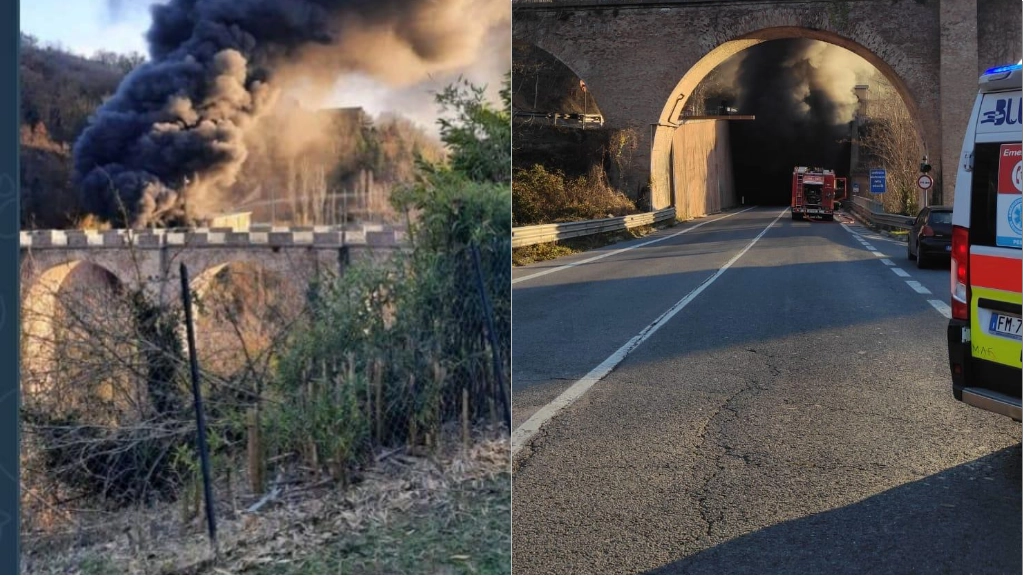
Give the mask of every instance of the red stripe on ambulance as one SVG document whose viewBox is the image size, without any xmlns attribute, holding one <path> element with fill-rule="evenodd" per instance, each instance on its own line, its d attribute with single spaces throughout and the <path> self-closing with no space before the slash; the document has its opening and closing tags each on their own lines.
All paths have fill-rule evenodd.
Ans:
<svg viewBox="0 0 1024 576">
<path fill-rule="evenodd" d="M 1018 258 L 1009 258 L 971 253 L 970 258 L 970 283 L 974 286 L 1019 293 L 1022 289 L 1022 260 Z"/>
</svg>

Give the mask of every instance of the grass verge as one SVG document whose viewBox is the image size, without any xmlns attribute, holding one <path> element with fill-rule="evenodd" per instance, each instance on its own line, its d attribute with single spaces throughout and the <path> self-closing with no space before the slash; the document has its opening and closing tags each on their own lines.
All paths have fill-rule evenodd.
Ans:
<svg viewBox="0 0 1024 576">
<path fill-rule="evenodd" d="M 414 455 L 406 450 L 378 455 L 380 462 L 366 471 L 358 483 L 347 490 L 320 482 L 287 485 L 282 494 L 255 513 L 244 513 L 241 509 L 218 519 L 219 555 L 213 556 L 201 523 L 183 523 L 172 505 L 127 512 L 118 517 L 107 516 L 102 525 L 56 538 L 30 539 L 23 543 L 22 573 L 71 574 L 191 574 L 214 573 L 255 574 L 511 574 L 511 502 L 509 446 L 508 434 L 494 431 L 481 434 L 467 450 L 450 434 L 444 450 L 433 456 Z"/>
<path fill-rule="evenodd" d="M 306 550 L 295 560 L 254 566 L 240 573 L 257 574 L 510 574 L 511 570 L 509 522 L 511 510 L 510 475 L 502 474 L 488 479 L 452 485 L 450 495 L 441 501 L 420 504 L 405 512 L 369 526 L 363 531 L 339 535 L 318 546 Z"/>
<path fill-rule="evenodd" d="M 555 242 L 513 248 L 512 261 L 514 266 L 520 266 L 532 263 L 539 262 L 591 250 L 626 240 L 641 238 L 661 229 L 674 227 L 679 221 L 674 220 L 654 225 L 640 226 L 623 231 L 592 235 Z"/>
</svg>

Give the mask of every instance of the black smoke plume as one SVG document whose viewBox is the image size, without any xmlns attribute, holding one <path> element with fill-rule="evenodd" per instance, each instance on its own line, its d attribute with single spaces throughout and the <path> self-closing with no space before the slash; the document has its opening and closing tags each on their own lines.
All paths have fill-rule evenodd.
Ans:
<svg viewBox="0 0 1024 576">
<path fill-rule="evenodd" d="M 138 227 L 188 224 L 223 207 L 248 154 L 245 136 L 274 103 L 281 88 L 301 79 L 323 91 L 345 73 L 363 72 L 395 85 L 409 85 L 432 73 L 450 71 L 473 63 L 490 29 L 509 20 L 508 0 L 172 0 L 152 7 L 152 23 L 147 35 L 150 59 L 126 77 L 114 95 L 102 105 L 74 146 L 75 179 L 86 210 L 119 225 Z"/>
<path fill-rule="evenodd" d="M 743 60 L 731 66 L 722 66 L 723 70 L 735 75 L 732 79 L 716 78 L 717 85 L 731 84 L 733 88 L 721 96 L 733 101 L 740 114 L 755 114 L 755 121 L 735 121 L 730 123 L 730 139 L 737 190 L 751 202 L 766 204 L 789 204 L 791 175 L 794 166 L 817 166 L 836 170 L 842 176 L 849 171 L 849 144 L 851 125 L 857 106 L 854 88 L 858 83 L 879 81 L 876 70 L 860 57 L 839 47 L 812 40 L 778 40 L 756 45 L 737 56 Z"/>
</svg>

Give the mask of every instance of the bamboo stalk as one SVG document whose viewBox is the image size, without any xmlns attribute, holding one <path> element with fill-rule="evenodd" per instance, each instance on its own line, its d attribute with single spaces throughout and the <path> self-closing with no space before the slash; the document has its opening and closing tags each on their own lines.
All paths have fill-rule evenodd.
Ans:
<svg viewBox="0 0 1024 576">
<path fill-rule="evenodd" d="M 254 494 L 262 494 L 265 489 L 264 467 L 260 436 L 258 408 L 251 408 L 247 414 L 248 422 L 248 464 L 250 484 L 250 488 Z"/>
<path fill-rule="evenodd" d="M 463 386 L 462 391 L 462 441 L 464 450 L 468 451 L 469 445 L 469 392 L 467 388 Z"/>
<path fill-rule="evenodd" d="M 376 419 L 376 433 L 378 442 L 383 442 L 383 425 L 382 402 L 382 387 L 383 367 L 379 360 L 375 360 L 375 375 L 376 397 L 375 401 Z"/>
</svg>

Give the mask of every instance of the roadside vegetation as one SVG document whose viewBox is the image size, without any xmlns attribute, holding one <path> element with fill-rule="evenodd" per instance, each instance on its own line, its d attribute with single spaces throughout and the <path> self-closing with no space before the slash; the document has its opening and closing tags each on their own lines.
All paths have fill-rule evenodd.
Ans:
<svg viewBox="0 0 1024 576">
<path fill-rule="evenodd" d="M 917 184 L 920 163 L 923 156 L 923 147 L 907 107 L 893 87 L 886 82 L 880 82 L 872 88 L 874 95 L 871 102 L 871 113 L 861 130 L 860 143 L 866 155 L 886 169 L 886 193 L 874 197 L 881 202 L 886 212 L 916 217 L 919 210 L 919 191 Z"/>
<path fill-rule="evenodd" d="M 628 215 L 638 211 L 634 202 L 608 184 L 604 171 L 595 165 L 586 175 L 571 178 L 557 170 L 549 171 L 541 165 L 535 165 L 531 168 L 516 170 L 512 181 L 513 225 L 518 226 L 567 222 Z"/>
<path fill-rule="evenodd" d="M 199 316 L 203 393 L 206 402 L 220 554 L 214 559 L 204 537 L 205 513 L 180 307 L 157 305 L 147 294 L 107 281 L 109 289 L 75 291 L 56 287 L 42 299 L 49 307 L 24 310 L 23 357 L 30 359 L 24 376 L 22 506 L 22 572 L 200 573 L 215 570 L 254 573 L 354 572 L 503 573 L 510 572 L 508 424 L 510 333 L 510 263 L 509 108 L 490 105 L 478 87 L 460 82 L 437 95 L 447 161 L 418 160 L 414 180 L 393 190 L 392 207 L 408 221 L 409 249 L 352 262 L 341 276 L 324 270 L 305 293 L 286 295 L 285 279 L 247 269 L 223 269 L 205 292 L 195 294 Z"/>
</svg>

